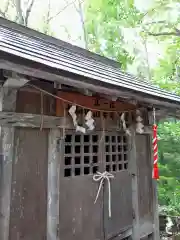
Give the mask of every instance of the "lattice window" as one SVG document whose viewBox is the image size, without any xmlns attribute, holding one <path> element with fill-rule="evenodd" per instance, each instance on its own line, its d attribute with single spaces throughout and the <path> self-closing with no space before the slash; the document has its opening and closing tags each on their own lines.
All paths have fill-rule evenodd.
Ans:
<svg viewBox="0 0 180 240">
<path fill-rule="evenodd" d="M 111 172 L 115 172 L 125 170 L 129 169 L 128 168 L 128 140 L 126 135 L 106 135 L 105 138 L 105 155 L 106 167 L 106 171 Z"/>
<path fill-rule="evenodd" d="M 99 144 L 100 138 L 98 134 L 87 135 L 81 134 L 75 134 L 71 133 L 73 134 L 67 134 L 65 139 L 64 154 L 64 177 L 78 176 L 83 175 L 88 175 L 96 173 L 99 169 L 99 158 L 98 154 L 99 150 Z"/>
<path fill-rule="evenodd" d="M 65 138 L 64 153 L 64 177 L 78 176 L 94 174 L 98 171 L 100 166 L 99 151 L 99 147 L 100 139 L 102 139 L 102 136 L 98 134 L 87 135 L 81 134 L 68 133 Z M 101 159 L 105 162 L 105 170 L 109 172 L 117 172 L 129 169 L 128 168 L 128 140 L 126 135 L 111 134 L 106 133 L 104 138 L 105 144 L 104 143 L 105 149 L 105 153 L 100 155 L 105 156 L 105 159 Z"/>
</svg>

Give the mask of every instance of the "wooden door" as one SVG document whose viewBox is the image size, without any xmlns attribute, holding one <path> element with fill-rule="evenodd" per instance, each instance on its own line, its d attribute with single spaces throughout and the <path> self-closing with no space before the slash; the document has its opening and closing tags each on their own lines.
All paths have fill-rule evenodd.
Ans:
<svg viewBox="0 0 180 240">
<path fill-rule="evenodd" d="M 47 208 L 47 178 L 48 160 L 47 156 L 48 144 L 48 130 L 43 130 L 41 131 L 38 129 L 17 128 L 15 131 L 15 147 L 13 164 L 12 185 L 11 200 L 10 217 L 9 240 L 46 240 Z"/>
<path fill-rule="evenodd" d="M 71 239 L 74 240 L 99 240 L 110 239 L 117 236 L 126 228 L 132 225 L 132 211 L 131 178 L 128 172 L 128 142 L 126 136 L 116 132 L 109 132 L 104 133 L 100 132 L 93 133 L 92 135 L 83 135 L 77 133 L 69 132 L 66 136 L 61 157 L 60 192 L 60 217 L 59 230 L 60 239 L 67 240 Z M 96 204 L 94 202 L 99 186 L 99 182 L 93 182 L 93 176 L 97 171 L 102 172 L 106 171 L 110 172 L 115 176 L 111 183 L 112 211 L 112 217 L 109 219 L 108 212 L 108 188 L 107 183 L 105 183 Z"/>
<path fill-rule="evenodd" d="M 61 167 L 60 182 L 60 208 L 59 237 L 63 240 L 98 240 L 102 239 L 102 226 L 103 221 L 102 216 L 103 205 L 102 192 L 100 195 L 97 203 L 94 204 L 95 197 L 98 189 L 98 184 L 94 184 L 92 177 L 94 173 L 102 170 L 101 153 L 101 136 L 98 132 L 91 135 L 85 135 L 73 132 L 68 132 L 66 136 L 62 152 L 61 153 L 61 162 L 60 169 Z"/>
<path fill-rule="evenodd" d="M 131 186 L 132 182 L 131 176 L 128 171 L 129 146 L 128 139 L 126 135 L 119 132 L 106 132 L 104 146 L 104 150 L 105 154 L 104 159 L 104 169 L 112 174 L 115 178 L 111 180 L 111 205 L 112 215 L 109 219 L 108 210 L 108 203 L 109 199 L 108 194 L 108 189 L 107 182 L 105 183 L 104 200 L 104 225 L 105 239 L 118 239 L 118 235 L 132 226 L 133 217 L 132 210 L 132 188 Z"/>
</svg>

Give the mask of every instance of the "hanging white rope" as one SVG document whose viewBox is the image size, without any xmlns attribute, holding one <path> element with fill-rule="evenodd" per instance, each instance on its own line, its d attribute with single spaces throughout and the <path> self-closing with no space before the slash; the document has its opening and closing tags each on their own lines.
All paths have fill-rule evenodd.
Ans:
<svg viewBox="0 0 180 240">
<path fill-rule="evenodd" d="M 107 180 L 108 186 L 108 206 L 109 218 L 111 218 L 111 184 L 110 179 L 115 178 L 113 177 L 115 176 L 110 173 L 106 171 L 102 173 L 98 172 L 93 176 L 93 180 L 96 182 L 100 182 L 99 185 L 99 186 L 96 197 L 94 203 L 94 204 L 96 203 L 98 198 L 103 185 L 104 181 Z"/>
</svg>

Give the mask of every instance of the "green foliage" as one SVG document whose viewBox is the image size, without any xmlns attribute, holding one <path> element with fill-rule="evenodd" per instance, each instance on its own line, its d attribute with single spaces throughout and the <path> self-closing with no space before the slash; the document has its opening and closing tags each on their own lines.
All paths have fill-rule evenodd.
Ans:
<svg viewBox="0 0 180 240">
<path fill-rule="evenodd" d="M 97 0 L 92 0 L 87 2 L 85 16 L 86 25 L 85 25 L 88 36 L 88 41 L 89 49 L 95 52 L 105 56 L 116 60 L 121 63 L 121 67 L 126 70 L 127 65 L 133 62 L 134 56 L 128 53 L 127 49 L 125 48 L 124 39 L 122 32 L 122 26 L 125 28 L 132 27 L 139 23 L 142 18 L 143 14 L 140 13 L 135 7 L 132 0 L 125 1 L 111 0 L 102 0 L 96 1 Z"/>
<path fill-rule="evenodd" d="M 159 164 L 160 170 L 159 191 L 159 201 L 160 205 L 164 206 L 168 206 L 171 214 L 180 214 L 180 150 L 179 146 L 180 138 L 180 122 L 178 121 L 169 120 L 159 124 L 158 132 L 159 136 Z"/>
</svg>

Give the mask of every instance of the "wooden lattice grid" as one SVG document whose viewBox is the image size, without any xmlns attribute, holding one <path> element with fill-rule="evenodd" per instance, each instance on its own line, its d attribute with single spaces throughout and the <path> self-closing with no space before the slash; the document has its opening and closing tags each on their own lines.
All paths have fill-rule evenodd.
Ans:
<svg viewBox="0 0 180 240">
<path fill-rule="evenodd" d="M 64 177 L 69 177 L 87 175 L 94 174 L 98 171 L 100 171 L 100 166 L 101 162 L 100 159 L 103 155 L 106 158 L 102 160 L 105 167 L 104 171 L 105 170 L 109 172 L 117 172 L 129 169 L 128 168 L 128 139 L 125 133 L 115 132 L 117 133 L 106 132 L 102 132 L 90 134 L 81 134 L 74 132 L 68 132 L 65 137 L 64 150 Z M 101 141 L 104 141 L 103 148 L 100 149 L 100 145 Z M 99 154 L 100 150 L 103 154 Z"/>
</svg>

